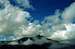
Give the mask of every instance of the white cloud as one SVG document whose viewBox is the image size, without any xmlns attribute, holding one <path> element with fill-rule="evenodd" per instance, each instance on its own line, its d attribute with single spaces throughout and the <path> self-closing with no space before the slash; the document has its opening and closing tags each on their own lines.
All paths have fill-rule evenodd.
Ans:
<svg viewBox="0 0 75 49">
<path fill-rule="evenodd" d="M 29 1 L 30 0 L 16 0 L 18 4 L 19 4 L 25 8 L 33 8 Z"/>
<path fill-rule="evenodd" d="M 16 39 L 19 39 L 25 36 L 26 37 L 26 36 L 29 37 L 29 36 L 32 37 L 32 36 L 35 36 L 39 34 L 40 24 L 38 24 L 38 22 L 35 21 L 36 22 L 30 23 L 27 19 L 27 18 L 31 17 L 30 13 L 26 11 L 23 11 L 23 10 L 17 7 L 15 7 L 10 4 L 9 1 L 8 1 L 7 0 L 5 1 L 5 0 L 2 0 L 2 1 L 4 5 L 6 5 L 4 9 L 0 10 L 0 36 L 2 36 L 2 37 L 0 37 L 0 41 L 3 41 L 4 39 L 8 40 L 9 39 L 9 40 L 16 40 Z M 12 35 L 11 37 L 9 37 L 11 33 Z M 8 36 L 7 39 L 6 36 Z M 1 2 L 1 1 L 0 1 Z M 2 35 L 3 35 L 3 36 Z M 8 35 L 9 35 L 9 36 Z M 3 37 L 3 38 L 2 38 Z"/>
<path fill-rule="evenodd" d="M 62 16 L 65 23 L 72 23 L 72 22 L 75 18 L 75 2 L 73 3 L 68 7 L 64 10 Z"/>
<path fill-rule="evenodd" d="M 72 22 L 75 17 L 75 2 L 73 3 L 62 12 L 64 13 L 60 13 L 59 10 L 56 10 L 55 14 L 53 15 L 51 15 L 45 18 L 45 20 L 41 23 L 43 24 L 42 27 L 42 33 L 43 31 L 42 35 L 48 38 L 62 42 L 62 39 L 64 44 L 67 43 L 69 44 L 74 43 L 70 40 L 75 39 L 74 37 L 75 35 L 74 31 L 75 33 L 74 29 L 75 31 L 75 24 L 72 24 Z M 60 19 L 59 16 L 62 16 L 63 18 L 63 20 Z M 65 23 L 69 23 L 67 24 L 65 26 Z M 69 40 L 68 41 L 68 39 L 69 39 Z"/>
<path fill-rule="evenodd" d="M 59 17 L 61 14 L 58 9 L 56 10 L 54 15 L 50 15 L 45 18 L 42 22 L 42 28 L 43 32 L 42 30 L 43 34 L 42 32 L 43 36 L 46 35 L 44 36 L 49 36 L 53 34 L 55 30 L 56 31 L 59 30 L 64 30 L 65 28 L 63 24 L 62 25 L 62 21 Z M 59 26 L 60 26 L 60 27 L 59 28 Z"/>
<path fill-rule="evenodd" d="M 4 9 L 0 10 L 0 35 L 6 35 L 7 36 L 9 34 L 10 35 L 10 34 L 13 34 L 16 35 L 17 38 L 16 32 L 18 34 L 19 34 L 18 37 L 23 35 L 21 35 L 21 32 L 24 31 L 19 28 L 22 27 L 24 25 L 24 27 L 27 27 L 29 23 L 26 18 L 27 18 L 31 16 L 29 12 L 26 11 L 23 11 L 23 10 L 17 7 L 15 7 L 10 4 L 8 0 L 0 0 L 0 2 L 3 2 L 5 6 L 6 5 Z M 12 41 L 13 39 L 11 39 L 9 36 L 8 38 L 10 38 Z M 5 38 L 6 38 L 6 37 Z M 6 40 L 7 40 L 7 39 Z"/>
<path fill-rule="evenodd" d="M 1 10 L 0 11 L 0 36 L 2 34 L 6 35 L 4 34 L 15 34 L 16 38 L 18 36 L 19 39 L 22 35 L 25 36 L 32 36 L 33 34 L 33 36 L 37 35 L 41 33 L 43 37 L 44 35 L 47 39 L 48 38 L 56 40 L 60 40 L 61 43 L 61 40 L 65 40 L 69 38 L 70 39 L 74 39 L 75 34 L 74 31 L 75 33 L 74 29 L 75 31 L 75 26 L 73 25 L 66 25 L 68 24 L 64 25 L 64 24 L 60 18 L 58 17 L 62 14 L 58 11 L 60 10 L 56 10 L 54 15 L 51 15 L 45 18 L 45 19 L 42 23 L 42 25 L 39 24 L 38 21 L 33 21 L 35 22 L 31 23 L 29 21 L 28 22 L 26 18 L 31 16 L 29 12 L 25 11 L 22 11 L 22 9 L 20 9 L 17 7 L 13 7 L 13 6 L 8 3 L 10 2 L 8 2 L 4 0 L 3 0 L 7 6 L 5 6 L 5 9 Z M 71 7 L 66 8 L 63 12 L 62 16 L 64 19 L 64 21 L 69 22 L 71 21 L 69 20 L 72 20 L 75 16 L 74 12 L 75 13 L 74 9 L 75 11 L 75 3 L 73 3 L 69 6 Z M 30 8 L 31 6 L 28 0 L 17 0 L 17 2 L 23 5 L 24 6 L 26 7 L 24 8 Z M 39 42 L 42 43 L 42 39 L 41 41 L 39 40 L 35 42 L 35 44 Z M 12 36 L 11 40 L 13 38 Z M 25 4 L 23 3 L 26 2 Z M 30 42 L 32 41 L 27 41 Z M 66 31 L 63 31 L 64 30 Z"/>
</svg>

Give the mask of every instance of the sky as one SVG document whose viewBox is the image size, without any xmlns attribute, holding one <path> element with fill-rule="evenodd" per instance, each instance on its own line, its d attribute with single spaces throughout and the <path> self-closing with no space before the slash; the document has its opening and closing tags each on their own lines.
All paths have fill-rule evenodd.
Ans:
<svg viewBox="0 0 75 49">
<path fill-rule="evenodd" d="M 29 11 L 27 12 L 31 12 L 30 13 L 33 17 L 35 19 L 40 20 L 40 21 L 44 19 L 44 17 L 49 15 L 53 15 L 56 9 L 60 9 L 60 11 L 63 11 L 64 9 L 65 8 L 71 4 L 71 3 L 75 1 L 69 0 L 28 0 L 33 7 L 31 10 L 30 8 L 25 10 Z M 12 5 L 15 5 L 23 9 L 25 9 L 22 5 L 21 7 L 20 4 L 17 3 L 16 0 L 11 0 L 10 3 L 11 1 Z"/>
<path fill-rule="evenodd" d="M 40 26 L 43 27 L 41 28 L 43 31 L 48 31 L 48 33 L 50 33 L 50 31 L 48 31 L 48 29 L 51 29 L 47 27 L 51 26 L 55 28 L 53 30 L 55 30 L 56 31 L 57 28 L 59 30 L 61 27 L 59 27 L 59 25 L 61 26 L 60 24 L 60 22 L 62 23 L 62 20 L 60 21 L 60 19 L 57 17 L 60 16 L 60 13 L 61 13 L 61 17 L 63 17 L 64 19 L 63 25 L 65 22 L 71 23 L 72 21 L 71 21 L 74 18 L 75 19 L 75 2 L 71 0 L 10 0 L 10 2 L 11 4 L 8 4 L 8 1 L 7 0 L 0 0 L 0 1 L 4 1 L 4 3 L 1 2 L 1 5 L 4 4 L 5 7 L 9 7 L 9 10 L 7 10 L 7 8 L 5 8 L 6 9 L 6 11 L 4 10 L 4 11 L 0 11 L 2 13 L 1 15 L 3 15 L 3 16 L 0 16 L 1 18 L 3 18 L 4 20 L 2 22 L 7 22 L 7 23 L 1 23 L 7 26 L 7 27 L 9 27 L 8 29 L 11 30 L 10 28 L 12 28 L 13 27 L 13 25 L 11 26 L 11 25 L 7 25 L 7 24 L 9 22 L 10 24 L 14 24 L 12 23 L 13 21 L 14 23 L 17 22 L 19 24 L 25 25 L 26 24 L 26 25 L 28 25 L 28 23 L 26 24 L 26 21 L 27 19 L 24 19 L 30 16 L 30 19 L 32 19 L 31 17 L 33 17 L 34 20 L 39 20 L 39 21 L 42 21 L 44 18 L 47 18 L 45 20 L 47 20 L 48 21 L 48 23 L 43 23 L 42 25 L 38 25 L 34 27 L 33 23 L 29 23 L 29 25 L 28 28 L 26 27 L 27 29 L 26 29 L 28 32 L 26 32 L 27 34 L 30 34 L 30 32 L 33 33 L 35 31 L 37 32 L 36 30 L 37 30 L 36 27 L 40 28 Z M 65 38 L 65 36 L 68 36 L 68 35 L 65 35 L 64 38 L 63 38 L 63 35 L 65 32 L 64 33 L 63 32 L 61 32 L 62 34 L 61 34 L 62 36 L 59 38 L 60 33 L 57 32 L 55 32 L 55 34 L 53 34 L 52 39 L 56 38 L 56 39 L 60 39 L 61 40 L 61 38 L 64 39 Z M 73 29 L 73 26 L 71 26 L 71 24 L 68 25 L 66 24 L 65 26 L 67 26 L 67 29 L 69 27 L 69 30 L 72 30 L 73 31 L 75 30 L 75 25 L 74 25 L 74 29 Z M 10 14 L 12 15 L 11 17 L 10 15 L 6 15 L 5 17 L 4 14 L 6 14 L 7 13 L 8 14 L 8 12 L 10 11 Z M 5 29 L 3 31 L 5 30 L 6 31 L 7 28 L 5 27 L 5 28 L 3 28 L 4 27 L 3 25 L 0 28 L 2 27 L 2 29 Z M 72 33 L 73 36 L 72 39 L 74 37 L 75 34 L 73 35 L 74 32 L 69 32 L 69 34 Z M 6 18 L 6 16 L 10 16 L 10 18 L 8 19 L 9 21 L 4 21 L 7 20 L 8 17 Z M 17 10 L 16 9 L 14 9 L 14 6 L 15 8 L 19 7 L 20 9 Z M 55 24 L 58 24 L 57 27 L 54 26 Z M 17 28 L 17 26 L 15 24 L 14 27 L 16 27 Z M 8 6 L 12 4 L 13 6 Z M 18 14 L 15 12 L 18 11 Z M 50 16 L 54 16 L 54 17 L 50 17 Z M 24 11 L 21 10 L 22 8 Z M 12 9 L 11 11 L 10 9 Z M 4 12 L 3 14 L 2 12 Z M 15 14 L 14 16 L 13 14 Z M 49 16 L 48 18 L 47 16 Z M 6 18 L 5 20 L 4 18 Z M 23 23 L 21 23 L 23 21 Z M 37 23 L 37 21 L 35 21 Z M 43 30 L 44 28 L 45 30 Z M 23 32 L 25 34 L 25 32 Z M 57 35 L 56 33 L 58 33 Z M 50 35 L 49 37 L 51 37 Z M 3 7 L 3 6 L 0 6 Z M 25 12 L 23 13 L 23 12 Z M 57 12 L 55 13 L 55 12 Z M 12 18 L 10 19 L 10 18 Z M 23 20 L 21 21 L 21 20 Z M 25 24 L 24 23 L 25 22 Z M 43 25 L 43 24 L 45 24 Z M 24 27 L 22 26 L 22 27 Z M 46 26 L 48 26 L 46 27 Z M 25 30 L 23 29 L 23 30 Z M 32 30 L 33 29 L 33 31 Z M 14 30 L 14 31 L 16 31 Z M 68 31 L 67 32 L 68 33 Z M 45 34 L 45 35 L 47 35 Z M 6 3 L 5 3 L 6 2 Z M 74 2 L 74 3 L 73 2 Z M 5 6 L 6 5 L 6 6 Z M 15 6 L 16 6 L 16 7 Z M 57 10 L 58 9 L 58 10 Z M 61 12 L 62 12 L 62 13 Z M 16 14 L 15 13 L 16 13 Z M 4 17 L 3 16 L 4 16 Z M 15 16 L 16 16 L 16 17 Z M 18 16 L 18 17 L 17 17 Z M 17 18 L 17 19 L 16 19 Z M 1 19 L 2 20 L 2 19 Z M 15 21 L 14 21 L 15 20 Z M 28 22 L 28 21 L 27 22 Z M 44 21 L 45 22 L 45 21 Z M 52 25 L 53 24 L 53 25 Z M 3 27 L 2 27 L 3 26 Z M 10 27 L 9 27 L 10 26 Z M 12 30 L 13 31 L 13 30 Z"/>
</svg>

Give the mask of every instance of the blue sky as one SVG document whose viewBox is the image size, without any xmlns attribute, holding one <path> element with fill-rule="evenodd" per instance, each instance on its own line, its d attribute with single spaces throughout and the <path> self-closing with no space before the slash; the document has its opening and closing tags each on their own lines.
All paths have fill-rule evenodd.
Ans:
<svg viewBox="0 0 75 49">
<path fill-rule="evenodd" d="M 61 11 L 68 6 L 73 2 L 75 1 L 69 0 L 29 0 L 31 5 L 35 8 L 33 9 L 35 10 L 29 9 L 26 10 L 29 11 L 31 15 L 32 15 L 34 19 L 43 20 L 44 17 L 50 15 L 54 14 L 54 13 L 56 9 L 60 9 Z M 20 6 L 18 5 L 20 4 L 16 4 L 18 3 L 14 0 L 12 0 L 11 3 L 19 7 L 22 7 Z"/>
</svg>

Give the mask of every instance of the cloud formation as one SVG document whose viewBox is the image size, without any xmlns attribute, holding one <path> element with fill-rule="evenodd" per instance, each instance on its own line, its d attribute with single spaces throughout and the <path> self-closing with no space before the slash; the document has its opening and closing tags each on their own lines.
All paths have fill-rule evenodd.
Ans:
<svg viewBox="0 0 75 49">
<path fill-rule="evenodd" d="M 40 35 L 45 37 L 46 38 L 51 39 L 57 41 L 61 42 L 60 43 L 56 43 L 52 44 L 51 49 L 54 47 L 56 48 L 54 49 L 57 49 L 63 47 L 68 46 L 72 44 L 75 44 L 74 40 L 75 41 L 74 35 L 75 37 L 75 32 L 74 34 L 75 30 L 75 24 L 71 23 L 74 21 L 75 17 L 75 2 L 73 2 L 70 6 L 66 7 L 62 13 L 60 12 L 58 11 L 60 10 L 56 10 L 54 15 L 50 15 L 45 18 L 43 22 L 42 20 L 42 25 L 41 26 L 42 28 L 40 32 L 42 33 Z M 64 19 L 60 19 L 59 17 L 60 16 Z M 65 44 L 70 44 L 68 45 Z M 57 46 L 56 47 L 56 45 L 57 45 Z"/>
<path fill-rule="evenodd" d="M 21 6 L 25 8 L 33 8 L 33 6 L 31 5 L 29 0 L 16 0 L 17 3 Z"/>
<path fill-rule="evenodd" d="M 74 2 L 64 10 L 62 15 L 63 19 L 65 22 L 66 23 L 72 23 L 74 21 L 75 17 L 75 2 Z"/>
<path fill-rule="evenodd" d="M 22 35 L 21 33 L 23 33 L 23 35 L 26 35 L 25 33 L 23 33 L 24 31 L 23 30 L 24 29 L 26 31 L 27 30 L 27 31 L 30 31 L 30 30 L 28 30 L 29 29 L 31 28 L 32 29 L 31 31 L 34 30 L 32 28 L 35 28 L 35 27 L 31 27 L 33 25 L 29 26 L 29 24 L 30 22 L 26 19 L 29 18 L 31 16 L 30 13 L 26 11 L 24 11 L 21 9 L 17 7 L 15 7 L 11 5 L 8 0 L 0 0 L 1 3 L 3 3 L 4 6 L 6 7 L 1 10 L 0 10 L 0 41 L 7 40 L 9 39 L 9 40 L 15 40 L 17 38 L 21 37 Z M 13 35 L 11 37 L 6 37 L 7 36 Z M 28 32 L 25 32 L 28 33 Z M 27 28 L 27 29 L 26 29 Z M 18 36 L 18 37 L 17 36 Z M 7 38 L 8 38 L 8 39 Z"/>
<path fill-rule="evenodd" d="M 60 43 L 54 43 L 54 44 L 52 44 L 52 46 L 50 46 L 51 49 L 53 48 L 54 49 L 55 48 L 55 49 L 62 48 L 62 47 L 69 46 L 69 43 L 71 45 L 75 44 L 74 40 L 75 41 L 75 38 L 74 38 L 75 37 L 75 33 L 74 32 L 75 32 L 75 24 L 73 24 L 73 22 L 75 18 L 75 2 L 73 2 L 71 5 L 65 8 L 65 10 L 63 11 L 63 13 L 60 14 L 60 12 L 57 14 L 57 12 L 55 12 L 56 13 L 55 15 L 51 15 L 45 18 L 44 22 L 43 22 L 43 36 L 45 35 L 45 37 L 47 37 L 48 39 L 52 39 L 53 40 L 59 41 Z M 59 16 L 61 16 L 63 19 L 60 19 Z M 66 45 L 67 43 L 68 45 Z M 62 43 L 60 44 L 60 43 Z M 60 22 L 60 23 L 59 23 Z M 50 27 L 50 28 L 49 28 Z M 62 45 L 61 44 L 62 44 Z"/>
<path fill-rule="evenodd" d="M 16 37 L 18 39 L 22 37 L 36 37 L 35 38 L 36 41 L 33 43 L 38 44 L 39 41 L 41 45 L 43 43 L 46 41 L 47 41 L 46 38 L 58 41 L 60 41 L 60 43 L 70 43 L 68 44 L 72 43 L 72 39 L 74 39 L 75 39 L 74 37 L 75 35 L 74 31 L 75 33 L 74 29 L 75 31 L 75 25 L 73 24 L 72 23 L 73 18 L 75 18 L 75 13 L 74 15 L 75 11 L 75 3 L 73 3 L 62 12 L 64 13 L 60 13 L 58 8 L 57 10 L 56 10 L 54 15 L 50 15 L 45 18 L 44 21 L 40 22 L 43 23 L 41 25 L 37 22 L 39 21 L 33 20 L 35 21 L 31 23 L 25 18 L 29 18 L 31 16 L 29 12 L 25 11 L 24 11 L 21 9 L 17 7 L 12 6 L 7 0 L 0 0 L 0 2 L 4 3 L 5 8 L 1 10 L 0 11 L 0 41 L 4 40 L 8 40 L 8 39 L 4 38 L 7 37 L 4 35 L 12 34 L 16 35 L 14 36 L 9 37 L 9 39 L 10 40 L 16 40 Z M 28 0 L 17 0 L 17 2 L 23 6 L 25 6 L 25 8 L 30 8 L 31 6 Z M 37 37 L 34 36 L 39 35 L 40 33 L 40 35 L 45 37 L 45 39 L 43 38 L 40 40 L 36 38 Z M 60 19 L 59 16 L 62 16 L 63 18 L 63 20 Z M 27 44 L 31 44 L 29 43 L 30 41 L 32 45 L 32 42 L 29 40 Z M 60 45 L 58 44 L 54 44 L 53 48 L 55 45 Z M 24 44 L 26 43 L 25 41 Z M 5 36 L 2 36 L 3 35 Z M 68 39 L 70 40 L 67 40 Z"/>
</svg>

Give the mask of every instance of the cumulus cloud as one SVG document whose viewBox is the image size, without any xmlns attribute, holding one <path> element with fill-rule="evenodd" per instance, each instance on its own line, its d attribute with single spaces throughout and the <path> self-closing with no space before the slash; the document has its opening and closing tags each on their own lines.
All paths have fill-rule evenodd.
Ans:
<svg viewBox="0 0 75 49">
<path fill-rule="evenodd" d="M 73 42 L 70 40 L 74 39 L 75 33 L 74 34 L 75 30 L 74 32 L 75 28 L 75 24 L 72 24 L 73 19 L 75 18 L 75 13 L 74 15 L 75 11 L 74 12 L 75 9 L 75 2 L 73 3 L 68 7 L 65 9 L 61 15 L 63 17 L 63 21 L 65 22 L 60 21 L 62 22 L 62 25 L 58 24 L 58 26 L 56 24 L 57 28 L 55 26 L 53 26 L 56 31 L 52 36 L 49 37 L 52 39 L 59 40 L 64 40 L 64 44 L 66 39 L 67 42 L 65 43 L 69 42 L 67 43 Z M 56 29 L 61 27 L 57 27 L 60 26 L 62 27 L 63 25 L 65 29 L 66 28 L 65 30 L 58 30 Z M 54 20 L 55 20 L 55 19 L 54 18 Z M 69 39 L 69 40 L 68 41 L 68 39 Z M 61 41 L 61 42 L 62 42 L 63 41 Z"/>
<path fill-rule="evenodd" d="M 62 20 L 58 17 L 62 14 L 58 11 L 60 10 L 56 10 L 54 15 L 47 16 L 42 22 L 42 30 L 44 31 L 42 31 L 44 35 L 48 34 L 48 35 L 52 35 L 54 32 L 55 31 L 61 30 L 65 30 L 65 28 L 63 24 L 62 25 Z M 59 26 L 61 27 L 58 27 Z M 44 34 L 44 33 L 45 33 L 46 34 Z"/>
<path fill-rule="evenodd" d="M 75 24 L 66 24 L 65 26 L 67 30 L 58 31 L 53 34 L 52 36 L 48 37 L 48 38 L 59 41 L 59 43 L 54 43 L 48 48 L 55 49 L 60 49 L 64 47 L 67 47 L 71 45 L 75 45 L 75 41 L 74 43 L 75 39 L 75 32 L 74 34 L 75 30 Z"/>
<path fill-rule="evenodd" d="M 12 6 L 9 2 L 8 0 L 0 0 L 1 4 L 2 2 L 5 7 L 4 9 L 0 10 L 0 40 L 3 41 L 1 40 L 6 40 L 10 39 L 8 40 L 16 40 L 14 39 L 21 37 L 23 35 L 21 34 L 22 32 L 24 36 L 25 33 L 23 33 L 25 29 L 26 34 L 27 33 L 30 32 L 33 32 L 35 30 L 36 31 L 38 29 L 34 29 L 36 28 L 31 25 L 29 25 L 30 22 L 26 19 L 29 18 L 31 16 L 29 12 L 25 11 L 24 11 L 21 9 L 17 7 Z M 8 35 L 10 36 L 12 33 L 12 37 L 7 37 L 9 38 L 7 39 L 6 38 L 7 34 Z M 37 27 L 37 26 L 36 25 L 36 27 Z M 26 30 L 26 28 L 27 28 L 27 29 Z M 29 31 L 29 29 L 30 29 L 30 30 Z M 26 32 L 26 31 L 27 31 L 28 32 Z M 28 35 L 29 34 L 27 34 L 27 35 Z M 2 36 L 3 35 L 5 36 Z M 14 36 L 15 36 L 15 37 L 14 38 Z M 17 37 L 17 36 L 18 36 L 19 37 Z M 3 38 L 2 39 L 2 37 L 3 37 Z"/>
<path fill-rule="evenodd" d="M 75 24 L 64 24 L 66 29 L 67 30 L 58 30 L 60 31 L 56 30 L 55 32 L 52 32 L 54 33 L 50 35 L 52 36 L 49 36 L 46 38 L 54 40 L 59 41 L 62 43 L 67 44 L 65 43 L 69 44 L 73 44 L 75 42 L 73 42 L 75 38 L 74 39 L 75 33 L 74 34 L 75 30 Z"/>
<path fill-rule="evenodd" d="M 64 10 L 62 16 L 65 23 L 72 23 L 73 20 L 74 22 L 75 16 L 75 2 L 73 3 Z"/>
<path fill-rule="evenodd" d="M 41 44 L 45 42 L 46 41 L 47 42 L 46 38 L 50 39 L 54 40 L 59 41 L 62 43 L 71 43 L 73 38 L 74 40 L 75 38 L 74 37 L 75 35 L 74 31 L 75 33 L 74 29 L 75 31 L 75 24 L 72 24 L 71 20 L 75 17 L 75 13 L 74 15 L 75 11 L 74 12 L 75 8 L 75 3 L 73 3 L 62 12 L 64 13 L 58 12 L 61 10 L 58 9 L 56 10 L 54 15 L 50 15 L 45 18 L 41 23 L 43 24 L 40 25 L 37 20 L 36 22 L 35 19 L 33 23 L 30 23 L 29 20 L 28 22 L 26 18 L 29 18 L 31 16 L 29 12 L 25 11 L 24 11 L 21 9 L 17 7 L 12 6 L 7 0 L 0 0 L 0 2 L 2 2 L 4 4 L 5 8 L 1 10 L 0 11 L 0 41 L 4 40 L 8 40 L 5 35 L 9 35 L 7 34 L 11 35 L 9 34 L 14 34 L 14 36 L 8 37 L 7 38 L 14 40 L 18 39 L 22 37 L 35 37 L 35 40 L 35 42 L 32 42 L 30 39 L 26 42 L 23 43 L 25 44 L 29 45 L 27 44 L 32 44 L 32 43 L 38 44 L 38 42 Z M 21 4 L 27 8 L 30 8 L 31 6 L 28 0 L 17 0 L 17 2 Z M 45 38 L 43 38 L 40 40 L 38 39 L 34 36 L 38 35 L 40 34 L 40 36 L 44 36 Z M 63 20 L 60 19 L 59 16 L 62 16 L 63 18 Z M 60 44 L 55 44 L 51 47 L 53 47 L 57 45 L 58 45 Z M 4 35 L 3 39 L 2 36 L 2 35 Z M 70 24 L 65 24 L 68 23 Z M 64 19 L 64 23 L 63 21 Z M 58 47 L 60 47 L 59 45 Z"/>
<path fill-rule="evenodd" d="M 73 3 L 62 12 L 64 13 L 60 13 L 59 10 L 56 10 L 54 15 L 49 15 L 51 16 L 46 17 L 42 23 L 42 29 L 41 33 L 42 31 L 41 35 L 46 37 L 46 38 L 58 41 L 61 43 L 62 43 L 62 45 L 58 43 L 57 46 L 60 47 L 60 48 L 65 46 L 63 45 L 66 44 L 64 45 L 69 44 L 74 44 L 75 42 L 74 43 L 75 39 L 74 37 L 75 35 L 74 31 L 75 33 L 74 29 L 75 31 L 75 24 L 72 23 L 72 22 L 75 17 L 75 10 L 74 12 L 75 8 L 75 2 Z M 57 48 L 55 43 L 54 45 L 53 43 L 52 48 L 55 47 Z M 60 19 L 59 17 L 60 16 L 64 19 Z M 61 46 L 59 46 L 59 45 L 60 45 Z"/>
</svg>

